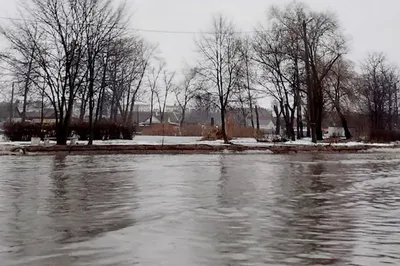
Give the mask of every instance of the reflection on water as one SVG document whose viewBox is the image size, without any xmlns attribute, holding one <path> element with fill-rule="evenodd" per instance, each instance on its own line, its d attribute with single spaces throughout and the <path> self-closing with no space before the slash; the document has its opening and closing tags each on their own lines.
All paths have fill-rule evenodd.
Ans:
<svg viewBox="0 0 400 266">
<path fill-rule="evenodd" d="M 393 154 L 387 155 L 368 154 L 356 155 L 305 155 L 285 156 L 263 155 L 225 155 L 162 156 L 0 157 L 0 257 L 1 265 L 170 265 L 375 265 L 400 263 L 400 230 L 398 226 L 400 214 L 400 157 Z"/>
</svg>

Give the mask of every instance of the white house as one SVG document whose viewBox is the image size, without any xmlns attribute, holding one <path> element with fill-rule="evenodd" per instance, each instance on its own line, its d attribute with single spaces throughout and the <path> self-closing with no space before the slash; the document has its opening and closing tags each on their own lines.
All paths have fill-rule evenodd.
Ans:
<svg viewBox="0 0 400 266">
<path fill-rule="evenodd" d="M 343 128 L 341 127 L 330 127 L 329 126 L 328 131 L 327 137 L 331 138 L 334 137 L 343 137 L 345 136 L 345 132 Z"/>
<path fill-rule="evenodd" d="M 150 126 L 150 117 L 147 118 L 147 119 L 139 124 L 141 126 Z M 162 122 L 158 119 L 158 118 L 153 115 L 152 118 L 152 124 L 158 124 Z"/>
</svg>

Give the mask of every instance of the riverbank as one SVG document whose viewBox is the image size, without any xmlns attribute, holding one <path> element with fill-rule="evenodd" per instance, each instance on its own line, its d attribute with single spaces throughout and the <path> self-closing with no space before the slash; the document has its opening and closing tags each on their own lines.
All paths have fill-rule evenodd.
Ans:
<svg viewBox="0 0 400 266">
<path fill-rule="evenodd" d="M 58 145 L 44 146 L 19 146 L 13 145 L 3 146 L 0 155 L 94 155 L 117 154 L 201 154 L 224 153 L 255 153 L 278 154 L 316 153 L 346 153 L 375 152 L 393 150 L 400 147 L 396 145 L 383 147 L 380 145 L 352 145 L 348 146 L 342 145 L 300 145 L 286 144 L 264 145 L 238 145 L 240 144 L 226 145 L 194 144 L 178 144 L 156 145 L 142 145 L 95 145 L 91 146 L 83 145 L 68 145 L 62 146 Z"/>
<path fill-rule="evenodd" d="M 388 150 L 396 150 L 400 145 L 395 143 L 387 144 L 355 142 L 321 143 L 313 144 L 310 139 L 305 139 L 292 142 L 280 143 L 270 143 L 258 142 L 254 139 L 248 138 L 240 138 L 232 140 L 233 145 L 226 145 L 221 141 L 200 141 L 200 137 L 173 137 L 151 136 L 137 136 L 132 140 L 123 140 L 95 141 L 93 146 L 88 146 L 86 141 L 79 141 L 77 145 L 69 145 L 61 146 L 57 145 L 53 142 L 48 144 L 33 145 L 29 142 L 0 142 L 0 155 L 56 155 L 63 154 L 78 155 L 101 154 L 198 154 L 221 153 L 227 152 L 236 153 L 258 153 L 281 154 L 312 153 L 347 153 L 370 152 L 378 152 L 383 149 Z"/>
<path fill-rule="evenodd" d="M 82 145 L 66 146 L 52 146 L 48 147 L 38 146 L 30 146 L 25 148 L 25 152 L 28 154 L 43 154 L 47 155 L 66 154 L 79 155 L 102 154 L 201 154 L 214 153 L 231 152 L 238 153 L 255 152 L 277 154 L 315 153 L 355 153 L 379 148 L 380 146 L 365 145 L 353 146 L 315 145 L 317 146 L 299 145 L 248 146 L 235 144 L 233 145 L 218 145 L 196 144 L 179 144 L 177 145 L 102 145 L 86 146 Z"/>
</svg>

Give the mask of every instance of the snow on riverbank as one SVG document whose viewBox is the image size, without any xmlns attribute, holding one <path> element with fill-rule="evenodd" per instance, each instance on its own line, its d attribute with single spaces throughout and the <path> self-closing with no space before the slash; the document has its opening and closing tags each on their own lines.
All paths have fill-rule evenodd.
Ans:
<svg viewBox="0 0 400 266">
<path fill-rule="evenodd" d="M 179 144 L 192 145 L 198 144 L 213 145 L 224 145 L 223 140 L 211 141 L 201 141 L 201 137 L 197 137 L 163 136 L 141 136 L 135 136 L 133 140 L 116 140 L 98 141 L 94 141 L 94 145 L 163 145 L 175 145 Z M 295 145 L 304 146 L 328 146 L 328 145 L 345 147 L 370 146 L 376 148 L 391 148 L 395 146 L 395 144 L 390 144 L 355 142 L 327 143 L 319 143 L 315 144 L 311 142 L 311 139 L 307 138 L 301 140 L 291 141 L 284 143 L 274 143 L 258 142 L 253 138 L 238 138 L 231 141 L 234 144 L 253 147 L 255 146 L 259 147 L 278 146 L 297 146 Z M 32 144 L 29 142 L 8 142 L 3 139 L 0 139 L 0 151 L 1 147 L 20 146 L 28 146 Z M 78 141 L 78 145 L 86 145 L 88 141 Z M 56 144 L 53 140 L 50 144 Z"/>
</svg>

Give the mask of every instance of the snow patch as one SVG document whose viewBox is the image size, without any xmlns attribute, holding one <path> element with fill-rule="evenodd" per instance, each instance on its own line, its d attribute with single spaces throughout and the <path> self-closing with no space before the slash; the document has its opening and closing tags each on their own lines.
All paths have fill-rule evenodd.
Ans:
<svg viewBox="0 0 400 266">
<path fill-rule="evenodd" d="M 239 153 L 243 154 L 275 154 L 272 151 L 268 150 L 250 150 L 241 152 Z"/>
<path fill-rule="evenodd" d="M 346 142 L 342 143 L 333 143 L 332 146 L 344 146 L 348 147 L 361 146 L 366 146 L 383 147 L 393 147 L 394 145 L 395 144 L 387 143 L 374 143 L 356 142 Z"/>
<path fill-rule="evenodd" d="M 398 152 L 397 145 L 394 143 L 368 143 L 352 141 L 354 142 L 328 143 L 312 143 L 311 138 L 305 138 L 300 140 L 285 142 L 287 143 L 258 142 L 253 138 L 236 138 L 231 141 L 233 144 L 250 147 L 263 147 L 286 146 L 327 146 L 348 147 L 367 146 L 371 148 L 367 152 Z M 94 145 L 169 145 L 194 145 L 198 144 L 214 146 L 222 146 L 226 145 L 222 140 L 210 141 L 201 141 L 201 137 L 164 136 L 145 136 L 139 135 L 130 140 L 116 140 L 94 141 Z M 31 141 L 21 142 L 10 142 L 3 139 L 0 143 L 0 151 L 7 151 L 11 147 L 22 146 L 27 146 L 31 145 Z M 78 145 L 86 145 L 88 141 L 78 141 Z M 251 151 L 254 152 L 267 153 L 271 151 Z M 50 146 L 57 143 L 54 141 L 50 141 Z"/>
</svg>

